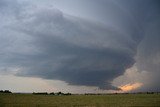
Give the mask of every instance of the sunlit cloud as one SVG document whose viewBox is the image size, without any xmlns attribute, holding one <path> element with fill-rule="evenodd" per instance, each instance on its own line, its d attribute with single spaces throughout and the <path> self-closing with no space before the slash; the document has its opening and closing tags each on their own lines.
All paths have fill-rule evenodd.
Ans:
<svg viewBox="0 0 160 107">
<path fill-rule="evenodd" d="M 119 87 L 122 91 L 126 92 L 134 90 L 139 88 L 144 84 L 140 83 L 136 83 L 132 84 L 128 84 L 120 86 Z"/>
</svg>

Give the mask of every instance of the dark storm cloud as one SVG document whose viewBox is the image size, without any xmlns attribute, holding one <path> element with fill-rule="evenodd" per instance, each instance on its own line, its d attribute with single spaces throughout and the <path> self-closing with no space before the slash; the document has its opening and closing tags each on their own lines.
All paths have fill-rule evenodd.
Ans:
<svg viewBox="0 0 160 107">
<path fill-rule="evenodd" d="M 96 86 L 102 89 L 118 89 L 111 85 L 111 81 L 115 78 L 123 74 L 126 69 L 132 66 L 135 62 L 134 58 L 136 54 L 138 45 L 141 40 L 144 36 L 144 24 L 143 22 L 137 24 L 133 22 L 139 21 L 145 17 L 145 15 L 141 15 L 144 17 L 137 18 L 126 15 L 122 8 L 122 11 L 117 10 L 118 12 L 122 12 L 125 15 L 118 19 L 118 16 L 110 21 L 114 22 L 115 21 L 120 29 L 104 25 L 97 22 L 93 22 L 64 14 L 64 13 L 57 9 L 42 7 L 44 8 L 24 7 L 20 4 L 16 4 L 14 8 L 19 7 L 21 11 L 19 11 L 18 16 L 22 17 L 7 19 L 13 22 L 5 24 L 3 21 L 3 27 L 1 26 L 0 42 L 1 46 L 0 47 L 1 51 L 0 55 L 1 59 L 0 64 L 1 72 L 7 72 L 12 73 L 19 76 L 27 76 L 45 78 L 45 79 L 62 80 L 72 85 Z M 1 0 L 0 4 L 0 8 L 6 4 L 10 4 Z M 3 10 L 6 11 L 12 7 L 12 5 L 7 7 Z M 17 16 L 16 12 L 11 16 L 15 17 Z M 122 24 L 121 25 L 121 21 L 125 22 L 126 19 L 126 23 Z M 137 12 L 138 14 L 138 9 L 132 13 Z M 143 29 L 138 29 L 142 27 Z"/>
<path fill-rule="evenodd" d="M 135 43 L 131 38 L 124 35 L 117 31 L 111 30 L 111 28 L 106 28 L 97 24 L 81 19 L 75 18 L 71 16 L 67 16 L 58 10 L 54 9 L 44 9 L 35 13 L 31 18 L 33 17 L 33 19 L 29 21 L 19 22 L 16 24 L 19 31 L 24 33 L 33 37 L 32 44 L 39 53 L 35 55 L 27 56 L 23 56 L 26 60 L 19 63 L 23 68 L 23 71 L 16 75 L 23 76 L 35 76 L 47 79 L 56 79 L 65 81 L 72 85 L 76 85 L 97 86 L 104 89 L 117 89 L 110 85 L 110 81 L 114 78 L 122 74 L 126 68 L 130 67 L 134 62 L 133 57 L 135 53 L 132 48 L 134 47 Z M 118 46 L 116 45 L 117 41 L 119 44 Z"/>
<path fill-rule="evenodd" d="M 142 37 L 141 41 L 140 39 L 140 44 L 138 45 L 136 57 L 136 67 L 137 67 L 140 74 L 140 75 L 136 77 L 141 79 L 139 81 L 143 83 L 143 86 L 137 91 L 159 91 L 160 89 L 159 81 L 160 81 L 159 77 L 160 73 L 160 32 L 159 30 L 160 26 L 160 2 L 157 0 L 152 0 L 154 1 L 148 0 L 145 1 L 145 2 L 142 0 L 140 0 L 136 2 L 135 1 L 131 2 L 131 4 L 135 4 L 138 3 L 136 6 L 132 5 L 128 5 L 128 7 L 132 10 L 134 15 L 137 20 L 142 31 L 141 33 Z M 126 5 L 127 2 L 124 0 L 124 4 L 122 5 Z M 138 11 L 134 11 L 135 9 L 136 8 L 140 9 Z M 139 77 L 143 77 L 142 75 L 145 75 L 144 78 L 145 79 Z M 146 74 L 148 74 L 147 76 Z M 134 74 L 133 75 L 134 77 Z"/>
</svg>

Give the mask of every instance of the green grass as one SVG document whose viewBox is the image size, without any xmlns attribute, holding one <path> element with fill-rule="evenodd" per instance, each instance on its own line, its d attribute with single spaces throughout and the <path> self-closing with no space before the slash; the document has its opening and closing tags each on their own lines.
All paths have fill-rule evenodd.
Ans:
<svg viewBox="0 0 160 107">
<path fill-rule="evenodd" d="M 128 94 L 106 95 L 80 95 L 62 96 L 43 95 L 21 94 L 0 94 L 0 107 L 160 107 L 160 94 Z"/>
</svg>

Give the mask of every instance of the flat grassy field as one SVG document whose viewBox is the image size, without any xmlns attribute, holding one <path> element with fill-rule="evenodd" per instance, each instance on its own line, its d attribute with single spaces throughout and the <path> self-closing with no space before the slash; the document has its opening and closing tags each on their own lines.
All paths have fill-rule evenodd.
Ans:
<svg viewBox="0 0 160 107">
<path fill-rule="evenodd" d="M 160 107 L 160 94 L 126 94 L 108 95 L 80 95 L 62 96 L 45 95 L 41 95 L 23 94 L 0 94 L 0 107 Z"/>
</svg>

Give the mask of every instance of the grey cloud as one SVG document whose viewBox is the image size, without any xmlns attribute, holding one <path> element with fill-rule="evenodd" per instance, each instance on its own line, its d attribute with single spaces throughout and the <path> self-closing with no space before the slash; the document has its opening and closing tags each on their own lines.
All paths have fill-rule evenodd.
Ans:
<svg viewBox="0 0 160 107">
<path fill-rule="evenodd" d="M 126 69 L 131 67 L 135 62 L 134 58 L 137 52 L 137 48 L 139 44 L 144 36 L 142 29 L 139 29 L 138 25 L 131 20 L 129 15 L 121 16 L 121 19 L 113 19 L 112 21 L 116 20 L 117 23 L 125 22 L 124 19 L 128 19 L 129 24 L 124 23 L 124 25 L 120 23 L 118 27 L 123 26 L 119 29 L 101 24 L 97 22 L 93 22 L 83 19 L 68 15 L 64 13 L 57 9 L 49 8 L 33 8 L 29 8 L 23 7 L 19 13 L 19 16 L 24 16 L 19 18 L 11 19 L 12 23 L 7 24 L 1 29 L 0 40 L 1 44 L 0 49 L 2 50 L 0 54 L 1 59 L 0 63 L 0 67 L 3 72 L 7 71 L 11 73 L 14 72 L 15 75 L 20 76 L 25 76 L 38 77 L 46 79 L 52 79 L 61 80 L 67 82 L 68 84 L 75 85 L 96 86 L 102 89 L 119 89 L 111 85 L 112 80 L 117 77 L 123 74 Z M 18 68 L 18 70 L 12 70 L 8 68 Z M 20 5 L 22 4 L 17 4 L 18 8 Z M 135 17 L 135 21 L 139 20 Z M 131 24 L 128 28 L 127 26 Z M 2 36 L 6 35 L 7 37 Z M 122 12 L 124 14 L 123 9 Z"/>
<path fill-rule="evenodd" d="M 145 37 L 141 43 L 138 48 L 137 59 L 137 65 L 140 71 L 146 71 L 150 73 L 151 78 L 148 79 L 148 85 L 146 85 L 146 89 L 145 90 L 155 91 L 159 91 L 160 89 L 159 81 L 160 69 L 160 35 L 159 37 L 160 31 L 159 32 L 160 24 L 160 15 L 157 14 L 160 14 L 160 11 L 157 11 L 156 19 L 155 17 L 154 20 L 150 21 L 150 23 L 146 26 Z"/>
<path fill-rule="evenodd" d="M 1 0 L 0 3 L 0 10 L 1 8 L 0 13 L 3 15 L 7 15 L 14 14 L 18 14 L 20 10 L 19 10 L 21 6 L 20 4 L 19 6 L 17 0 L 12 1 L 14 0 Z M 10 17 L 11 17 L 11 16 L 10 15 Z"/>
<path fill-rule="evenodd" d="M 37 55 L 26 58 L 29 59 L 29 62 L 22 65 L 25 69 L 21 72 L 16 75 L 23 76 L 35 76 L 47 79 L 56 79 L 65 81 L 70 84 L 73 85 L 97 86 L 104 89 L 117 89 L 110 85 L 110 81 L 114 78 L 123 73 L 125 69 L 131 66 L 134 62 L 133 57 L 135 53 L 132 53 L 131 49 L 127 44 L 127 40 L 130 40 L 130 46 L 135 41 L 122 35 L 118 32 L 113 31 L 109 29 L 105 28 L 91 22 L 65 15 L 58 11 L 54 9 L 48 10 L 42 10 L 45 11 L 45 15 L 40 11 L 32 16 L 34 19 L 29 22 L 20 23 L 19 28 L 20 26 L 20 31 L 33 36 L 33 46 L 41 52 Z M 116 46 L 117 41 L 119 44 L 119 46 Z M 120 39 L 119 36 L 120 36 L 125 40 Z"/>
<path fill-rule="evenodd" d="M 136 43 L 130 36 L 124 35 L 120 32 L 113 29 L 109 27 L 103 26 L 97 23 L 92 22 L 64 14 L 60 11 L 55 9 L 42 9 L 35 11 L 35 13 L 30 13 L 27 17 L 17 21 L 12 25 L 8 26 L 8 30 L 14 31 L 13 36 L 16 37 L 15 34 L 19 33 L 18 39 L 12 48 L 17 50 L 9 51 L 7 58 L 3 58 L 6 65 L 20 68 L 16 75 L 21 76 L 26 76 L 39 77 L 47 79 L 53 79 L 62 80 L 72 85 L 96 86 L 103 89 L 118 89 L 115 87 L 111 86 L 110 81 L 111 83 L 112 79 L 122 74 L 126 68 L 129 68 L 134 62 L 133 56 L 135 55 L 134 50 Z M 24 50 L 29 48 L 28 52 L 23 52 Z M 22 48 L 21 48 L 17 45 L 22 45 Z M 23 42 L 27 40 L 29 42 Z"/>
<path fill-rule="evenodd" d="M 144 4 L 144 1 L 139 1 L 139 4 L 137 5 L 135 5 L 139 7 L 142 8 L 138 11 L 133 12 L 135 14 L 136 18 L 138 21 L 142 31 L 141 33 L 142 37 L 142 39 L 140 39 L 140 42 L 137 49 L 137 53 L 135 57 L 135 64 L 127 73 L 127 70 L 124 75 L 119 77 L 122 80 L 120 81 L 124 81 L 125 84 L 139 82 L 143 83 L 143 86 L 135 91 L 159 91 L 160 89 L 159 81 L 160 69 L 160 35 L 159 37 L 160 31 L 159 32 L 160 24 L 160 2 L 157 0 L 153 1 L 149 0 L 146 0 Z M 132 5 L 130 8 L 132 7 L 132 11 L 135 7 L 133 4 L 133 8 Z M 132 73 L 132 74 L 127 75 L 128 72 L 133 72 Z M 135 67 L 138 70 L 131 70 Z M 140 7 L 138 5 L 144 5 Z M 134 1 L 132 4 L 137 2 Z M 126 5 L 126 1 L 124 1 L 125 3 Z M 125 85 L 123 83 L 123 82 L 121 84 Z"/>
</svg>

